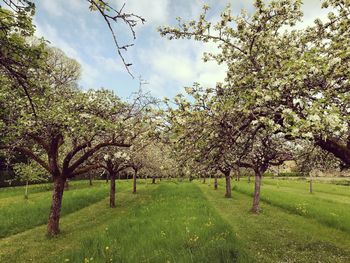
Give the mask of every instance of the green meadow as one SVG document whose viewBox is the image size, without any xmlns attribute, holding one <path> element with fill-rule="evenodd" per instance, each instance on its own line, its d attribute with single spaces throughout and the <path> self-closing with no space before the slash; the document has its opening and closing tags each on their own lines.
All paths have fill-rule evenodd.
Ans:
<svg viewBox="0 0 350 263">
<path fill-rule="evenodd" d="M 91 187 L 87 181 L 72 182 L 69 189 L 64 193 L 61 223 L 61 234 L 54 238 L 46 237 L 46 222 L 50 205 L 51 192 L 49 185 L 31 186 L 28 201 L 23 198 L 23 187 L 0 189 L 0 262 L 176 262 L 350 262 L 350 216 L 349 212 L 350 196 L 348 187 L 323 183 L 314 183 L 314 194 L 308 193 L 308 182 L 299 181 L 264 179 L 262 187 L 262 211 L 258 216 L 250 212 L 254 182 L 249 183 L 245 180 L 233 183 L 233 195 L 231 199 L 224 198 L 224 181 L 219 179 L 219 189 L 214 191 L 212 182 L 203 183 L 198 181 L 188 182 L 168 181 L 164 180 L 155 184 L 140 180 L 137 194 L 132 194 L 132 182 L 117 181 L 117 208 L 108 208 L 108 184 L 99 180 Z"/>
</svg>

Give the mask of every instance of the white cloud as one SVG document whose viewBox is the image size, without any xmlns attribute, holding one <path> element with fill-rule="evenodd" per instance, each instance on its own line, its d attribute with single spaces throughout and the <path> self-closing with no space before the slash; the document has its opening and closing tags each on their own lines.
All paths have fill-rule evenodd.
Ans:
<svg viewBox="0 0 350 263">
<path fill-rule="evenodd" d="M 52 16 L 62 16 L 65 12 L 62 5 L 61 5 L 60 1 L 49 1 L 45 0 L 40 2 L 40 6 L 47 12 Z"/>
<path fill-rule="evenodd" d="M 52 16 L 58 17 L 63 16 L 71 15 L 72 11 L 75 13 L 80 12 L 86 12 L 88 8 L 88 4 L 86 1 L 76 0 L 67 1 L 65 0 L 43 0 L 41 1 L 40 2 L 40 7 L 41 7 L 48 13 Z"/>
<path fill-rule="evenodd" d="M 97 56 L 93 56 L 93 58 L 99 68 L 101 68 L 108 72 L 114 73 L 119 72 L 123 72 L 124 74 L 125 69 L 121 63 L 119 63 L 119 61 L 117 57 L 113 57 L 113 58 L 101 56 L 95 55 Z"/>
<path fill-rule="evenodd" d="M 124 12 L 131 12 L 135 14 L 140 15 L 145 18 L 147 22 L 146 22 L 145 26 L 150 25 L 154 26 L 155 24 L 158 25 L 165 23 L 169 17 L 169 8 L 170 0 L 157 0 L 147 1 L 133 0 L 123 1 L 119 0 L 115 0 L 115 5 L 120 8 L 122 4 L 126 3 Z"/>
<path fill-rule="evenodd" d="M 187 86 L 191 86 L 194 82 L 198 82 L 205 87 L 214 87 L 218 81 L 223 81 L 226 73 L 225 66 L 219 65 L 215 62 L 210 62 L 204 63 L 202 59 L 202 55 L 204 51 L 209 52 L 216 52 L 217 48 L 215 44 L 208 44 L 196 43 L 192 41 L 180 40 L 171 41 L 164 39 L 158 39 L 154 41 L 152 49 L 139 49 L 139 56 L 141 63 L 145 65 L 152 74 L 149 77 L 150 89 L 156 94 L 162 92 L 164 96 L 168 92 L 174 93 L 174 89 L 178 92 L 183 91 L 183 87 Z M 163 81 L 159 81 L 160 77 Z"/>
</svg>

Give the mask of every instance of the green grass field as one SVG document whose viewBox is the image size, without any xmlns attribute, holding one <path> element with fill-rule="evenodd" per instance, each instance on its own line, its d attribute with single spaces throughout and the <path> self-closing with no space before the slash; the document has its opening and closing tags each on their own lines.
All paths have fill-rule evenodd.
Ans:
<svg viewBox="0 0 350 263">
<path fill-rule="evenodd" d="M 131 182 L 117 181 L 117 206 L 114 210 L 108 207 L 108 186 L 103 182 L 95 182 L 91 188 L 86 181 L 73 182 L 70 188 L 64 195 L 61 225 L 61 233 L 58 237 L 49 239 L 45 235 L 51 193 L 49 186 L 34 186 L 28 201 L 23 198 L 23 188 L 0 189 L 0 262 L 172 262 L 350 262 L 350 217 L 349 212 L 350 196 L 348 187 L 321 183 L 314 183 L 314 194 L 308 194 L 308 182 L 298 181 L 264 179 L 262 189 L 262 214 L 256 215 L 249 213 L 252 201 L 251 195 L 254 184 L 243 180 L 239 183 L 233 182 L 233 199 L 224 199 L 224 181 L 219 180 L 219 189 L 214 191 L 212 183 L 163 181 L 153 185 L 140 180 L 137 195 L 131 193 Z"/>
</svg>

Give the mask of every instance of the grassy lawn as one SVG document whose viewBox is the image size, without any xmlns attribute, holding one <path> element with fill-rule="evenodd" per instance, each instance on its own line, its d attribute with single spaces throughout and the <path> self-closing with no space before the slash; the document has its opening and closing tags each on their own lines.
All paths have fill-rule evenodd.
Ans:
<svg viewBox="0 0 350 263">
<path fill-rule="evenodd" d="M 262 212 L 258 215 L 250 214 L 250 210 L 252 203 L 252 196 L 235 191 L 234 190 L 232 199 L 224 199 L 224 185 L 222 180 L 219 186 L 219 190 L 214 190 L 206 184 L 198 184 L 210 203 L 215 207 L 224 220 L 229 222 L 235 234 L 248 253 L 259 262 L 346 262 L 350 262 L 350 236 L 348 232 L 336 229 L 321 223 L 318 217 L 311 218 L 300 215 L 266 202 L 261 202 Z M 265 196 L 275 196 L 270 189 L 266 189 L 268 185 L 263 185 L 262 190 Z M 279 202 L 291 203 L 289 193 L 285 196 L 281 196 Z M 247 181 L 239 182 L 239 188 L 242 189 L 243 185 L 248 185 Z M 320 207 L 324 204 L 320 201 Z M 342 214 L 341 210 L 336 213 Z M 251 188 L 253 184 L 246 187 Z M 295 200 L 296 204 L 299 200 Z"/>
<path fill-rule="evenodd" d="M 61 233 L 58 237 L 49 239 L 45 236 L 48 208 L 44 204 L 50 201 L 51 192 L 43 191 L 31 195 L 29 201 L 33 201 L 33 207 L 27 208 L 22 195 L 10 195 L 0 199 L 1 212 L 10 211 L 10 207 L 16 206 L 12 213 L 6 212 L 13 222 L 6 225 L 6 237 L 0 238 L 0 262 L 119 262 L 323 262 L 350 262 L 350 234 L 345 228 L 323 222 L 318 216 L 327 216 L 328 204 L 334 204 L 332 211 L 343 217 L 341 206 L 347 207 L 348 197 L 346 189 L 336 185 L 324 186 L 315 185 L 315 194 L 311 195 L 307 192 L 307 182 L 277 182 L 265 179 L 262 188 L 264 199 L 261 204 L 262 214 L 254 215 L 249 212 L 252 202 L 250 192 L 254 184 L 243 181 L 238 184 L 234 182 L 233 198 L 229 199 L 224 198 L 224 181 L 219 181 L 219 190 L 200 182 L 184 183 L 162 181 L 154 185 L 140 181 L 137 194 L 131 194 L 131 182 L 117 181 L 117 206 L 114 210 L 108 207 L 108 186 L 104 183 L 96 183 L 94 187 L 73 186 L 64 194 L 63 215 L 61 222 Z M 307 214 L 291 208 L 301 200 L 318 207 L 319 211 L 307 209 Z M 23 221 L 20 217 L 26 213 L 30 213 L 31 220 Z M 13 197 L 14 205 L 8 199 Z M 33 221 L 36 217 L 43 221 Z M 346 222 L 339 221 L 346 226 Z"/>
<path fill-rule="evenodd" d="M 309 194 L 309 186 L 307 182 L 299 181 L 282 181 L 264 178 L 263 183 L 261 197 L 262 200 L 270 204 L 287 210 L 294 213 L 307 217 L 315 219 L 321 223 L 326 225 L 332 227 L 345 231 L 350 235 L 350 190 L 348 186 L 334 185 L 322 183 L 313 183 L 313 194 Z M 244 180 L 234 184 L 234 189 L 239 192 L 250 195 L 253 195 L 254 183 L 248 183 Z"/>
<path fill-rule="evenodd" d="M 159 185 L 144 184 L 139 187 L 138 194 L 134 195 L 127 190 L 118 195 L 117 209 L 109 209 L 105 199 L 64 217 L 61 222 L 63 231 L 58 238 L 48 239 L 44 236 L 46 226 L 41 226 L 25 232 L 5 238 L 0 240 L 0 262 L 124 262 L 252 262 L 252 259 L 247 258 L 233 234 L 229 225 L 223 221 L 214 208 L 208 203 L 198 187 L 194 184 L 186 183 L 180 184 L 163 182 Z"/>
<path fill-rule="evenodd" d="M 51 197 L 52 193 L 49 187 L 46 191 L 39 191 L 29 195 L 29 199 L 25 200 L 22 194 L 10 195 L 5 195 L 8 197 L 0 198 L 0 207 L 1 211 L 0 216 L 0 238 L 15 234 L 46 223 L 48 218 L 49 211 L 51 203 Z M 81 181 L 79 182 L 72 182 L 70 185 L 70 189 L 64 192 L 62 209 L 61 213 L 63 216 L 69 214 L 103 199 L 108 195 L 108 184 L 102 181 L 96 182 L 91 187 L 87 181 Z M 123 189 L 127 186 L 126 182 L 119 182 L 117 188 Z M 19 192 L 16 188 L 14 192 Z"/>
</svg>

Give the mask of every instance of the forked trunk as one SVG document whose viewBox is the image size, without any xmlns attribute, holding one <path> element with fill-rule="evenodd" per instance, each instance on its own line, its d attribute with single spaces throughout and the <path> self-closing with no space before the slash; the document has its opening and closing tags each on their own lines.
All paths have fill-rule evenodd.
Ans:
<svg viewBox="0 0 350 263">
<path fill-rule="evenodd" d="M 260 197 L 260 191 L 261 185 L 262 173 L 258 171 L 256 171 L 255 174 L 255 185 L 254 194 L 252 210 L 253 213 L 259 213 L 260 209 L 259 205 Z"/>
<path fill-rule="evenodd" d="M 217 176 L 215 176 L 214 181 L 214 189 L 217 190 L 218 189 L 218 185 Z"/>
<path fill-rule="evenodd" d="M 231 188 L 231 183 L 230 172 L 228 171 L 229 172 L 225 172 L 226 187 L 226 191 L 225 196 L 226 198 L 230 198 L 232 197 Z"/>
<path fill-rule="evenodd" d="M 135 171 L 133 175 L 133 193 L 136 194 L 137 184 L 137 171 Z"/>
<path fill-rule="evenodd" d="M 115 183 L 116 177 L 115 173 L 110 173 L 110 206 L 111 208 L 115 208 L 115 191 L 116 187 Z"/>
<path fill-rule="evenodd" d="M 48 220 L 47 233 L 50 236 L 54 236 L 58 234 L 59 232 L 59 226 L 60 214 L 62 203 L 63 194 L 65 186 L 66 178 L 65 176 L 59 175 L 54 178 L 54 186 L 52 198 L 52 202 Z"/>
</svg>

